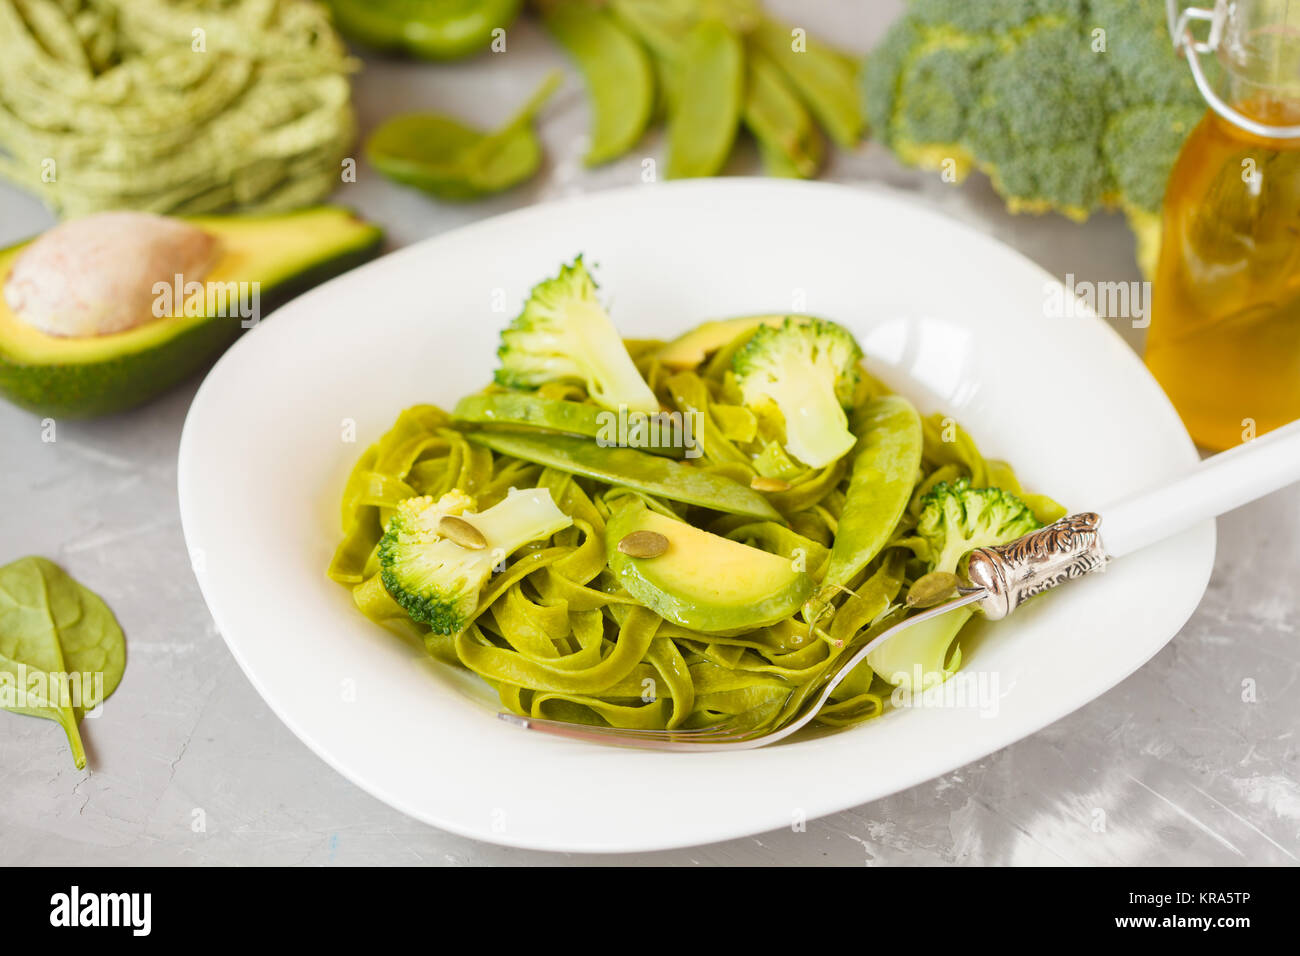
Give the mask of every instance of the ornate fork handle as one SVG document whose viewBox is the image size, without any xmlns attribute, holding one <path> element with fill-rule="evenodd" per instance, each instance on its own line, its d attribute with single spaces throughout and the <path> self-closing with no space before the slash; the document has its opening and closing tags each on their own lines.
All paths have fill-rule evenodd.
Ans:
<svg viewBox="0 0 1300 956">
<path fill-rule="evenodd" d="M 968 574 L 973 585 L 984 589 L 988 594 L 978 604 L 987 619 L 998 620 L 1007 616 L 1026 600 L 1064 582 L 1105 568 L 1108 559 L 1099 534 L 1101 516 L 1094 512 L 1082 512 L 1067 516 L 1050 525 L 1003 545 L 977 549 L 969 555 Z"/>
</svg>

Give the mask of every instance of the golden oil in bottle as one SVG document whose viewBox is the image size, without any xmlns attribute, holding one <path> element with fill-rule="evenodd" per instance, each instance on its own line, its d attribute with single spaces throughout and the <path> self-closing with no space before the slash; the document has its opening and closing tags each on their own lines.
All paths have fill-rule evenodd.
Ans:
<svg viewBox="0 0 1300 956">
<path fill-rule="evenodd" d="M 1160 256 L 1156 275 L 1146 353 L 1147 364 L 1174 403 L 1193 438 L 1207 449 L 1226 449 L 1300 417 L 1300 0 L 1216 0 L 1213 9 L 1185 8 L 1170 0 L 1170 28 L 1209 111 L 1184 145 L 1167 185 Z M 1198 40 L 1192 28 L 1209 26 Z"/>
<path fill-rule="evenodd" d="M 1145 361 L 1175 405 L 1193 438 L 1206 448 L 1223 449 L 1300 417 L 1300 139 L 1271 139 L 1250 133 L 1211 111 L 1189 137 L 1174 168 L 1165 196 L 1164 227 Z M 1300 102 L 1268 101 L 1237 104 L 1238 111 L 1270 126 L 1300 125 Z"/>
</svg>

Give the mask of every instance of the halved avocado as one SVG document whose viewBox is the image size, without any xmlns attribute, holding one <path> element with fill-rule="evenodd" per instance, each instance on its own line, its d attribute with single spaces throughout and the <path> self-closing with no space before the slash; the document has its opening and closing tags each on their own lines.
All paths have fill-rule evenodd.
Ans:
<svg viewBox="0 0 1300 956">
<path fill-rule="evenodd" d="M 640 506 L 630 506 L 612 516 L 606 527 L 607 563 L 629 593 L 662 617 L 689 629 L 707 633 L 738 633 L 771 625 L 792 616 L 812 593 L 814 582 L 808 573 L 796 570 L 794 560 L 721 537 Z M 618 550 L 619 541 L 634 531 L 654 531 L 668 539 L 668 550 L 654 558 L 633 558 Z"/>
<path fill-rule="evenodd" d="M 0 294 L 0 395 L 38 414 L 55 417 L 87 417 L 111 413 L 139 405 L 204 368 L 232 343 L 243 329 L 241 316 L 180 315 L 151 320 L 127 331 L 106 335 L 76 338 L 48 335 L 17 318 Z M 268 216 L 199 217 L 185 220 L 221 239 L 222 253 L 215 267 L 204 278 L 205 283 L 258 282 L 261 316 L 302 292 L 375 256 L 382 242 L 382 230 L 337 207 L 317 207 L 287 214 Z M 6 280 L 14 262 L 27 242 L 0 251 L 0 288 Z"/>
</svg>

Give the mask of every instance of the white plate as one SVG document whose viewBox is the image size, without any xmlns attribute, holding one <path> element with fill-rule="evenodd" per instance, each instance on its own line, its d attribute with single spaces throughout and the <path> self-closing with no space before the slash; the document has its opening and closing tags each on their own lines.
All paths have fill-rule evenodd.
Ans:
<svg viewBox="0 0 1300 956">
<path fill-rule="evenodd" d="M 645 186 L 529 208 L 436 237 L 365 266 L 298 299 L 238 343 L 212 370 L 189 412 L 179 450 L 179 505 L 204 596 L 231 651 L 261 695 L 297 735 L 350 780 L 414 818 L 463 835 L 506 845 L 561 851 L 637 851 L 704 843 L 777 828 L 880 798 L 965 764 L 1038 730 L 1098 696 L 1145 662 L 1174 635 L 1196 606 L 1212 569 L 1214 530 L 1210 522 L 1065 588 L 968 644 L 966 667 L 998 690 L 995 717 L 975 706 L 901 709 L 846 732 L 735 754 L 665 754 L 600 747 L 523 732 L 496 719 L 490 695 L 366 621 L 324 571 L 339 537 L 339 494 L 352 461 L 411 403 L 451 404 L 490 378 L 497 336 L 535 282 L 581 251 L 592 262 L 619 329 L 626 335 L 669 337 L 706 318 L 786 309 L 815 312 L 845 323 L 859 336 L 876 369 L 923 408 L 954 413 L 989 455 L 1011 460 L 1029 487 L 1052 494 L 1072 508 L 1089 508 L 1188 468 L 1198 459 L 1178 417 L 1139 361 L 1104 322 L 1092 317 L 1047 318 L 1043 304 L 1052 279 L 1020 255 L 962 225 L 888 195 L 836 186 L 759 180 L 716 180 Z"/>
</svg>

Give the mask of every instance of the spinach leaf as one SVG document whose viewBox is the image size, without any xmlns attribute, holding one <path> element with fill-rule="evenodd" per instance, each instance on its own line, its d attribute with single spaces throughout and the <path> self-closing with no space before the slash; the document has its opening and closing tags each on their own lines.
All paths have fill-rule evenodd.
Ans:
<svg viewBox="0 0 1300 956">
<path fill-rule="evenodd" d="M 122 630 L 102 599 L 67 575 L 60 567 L 42 557 L 24 557 L 0 569 L 0 708 L 57 721 L 66 732 L 77 769 L 84 768 L 86 759 L 76 722 L 112 693 L 121 681 L 125 665 L 125 644 Z"/>
<path fill-rule="evenodd" d="M 504 127 L 490 133 L 470 127 L 451 117 L 424 113 L 401 115 L 388 120 L 372 134 L 366 145 L 367 158 L 383 175 L 398 182 L 413 185 L 443 199 L 468 200 L 504 190 L 531 177 L 540 165 L 543 150 L 533 125 L 534 117 L 560 84 L 564 75 L 558 70 L 547 77 L 540 88 Z"/>
</svg>

